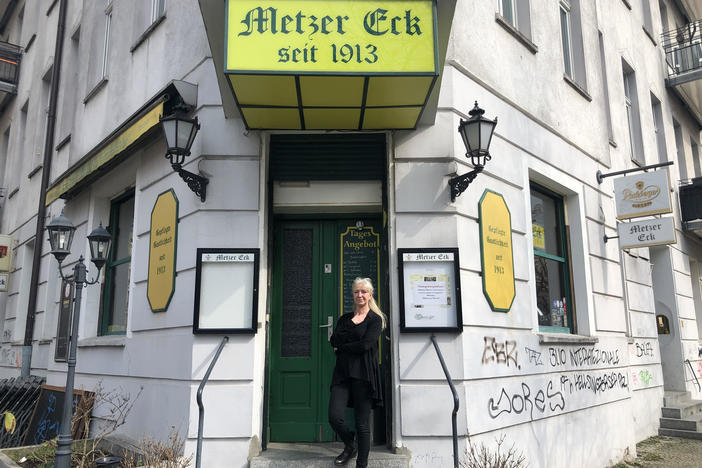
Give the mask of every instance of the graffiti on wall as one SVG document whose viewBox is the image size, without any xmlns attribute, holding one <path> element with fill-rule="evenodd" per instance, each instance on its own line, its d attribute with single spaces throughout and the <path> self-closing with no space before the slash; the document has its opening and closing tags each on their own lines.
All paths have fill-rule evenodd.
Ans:
<svg viewBox="0 0 702 468">
<path fill-rule="evenodd" d="M 565 343 L 541 342 L 539 335 L 485 334 L 475 333 L 475 338 L 463 339 L 468 344 L 467 355 L 475 356 L 477 366 L 470 368 L 477 381 L 471 382 L 471 398 L 485 409 L 473 413 L 468 422 L 470 433 L 486 432 L 510 425 L 523 423 L 630 398 L 632 391 L 662 385 L 657 341 L 642 339 L 628 343 L 621 338 L 601 337 L 597 343 Z"/>
<path fill-rule="evenodd" d="M 0 346 L 0 366 L 13 366 L 19 368 L 21 367 L 21 355 L 14 349 L 10 346 Z"/>
<path fill-rule="evenodd" d="M 496 363 L 497 364 L 505 364 L 508 368 L 511 364 L 518 369 L 522 369 L 518 362 L 518 357 L 517 344 L 516 340 L 511 340 L 497 341 L 494 337 L 484 336 L 484 347 L 481 362 L 484 364 Z"/>
</svg>

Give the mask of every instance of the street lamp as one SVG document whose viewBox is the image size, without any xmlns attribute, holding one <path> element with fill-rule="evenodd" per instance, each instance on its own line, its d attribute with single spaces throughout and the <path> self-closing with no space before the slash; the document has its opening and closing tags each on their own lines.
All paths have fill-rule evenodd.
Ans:
<svg viewBox="0 0 702 468">
<path fill-rule="evenodd" d="M 75 284 L 74 304 L 68 361 L 68 369 L 66 379 L 65 396 L 62 417 L 60 421 L 59 435 L 54 466 L 58 468 L 71 468 L 71 445 L 72 441 L 71 432 L 73 392 L 76 362 L 76 353 L 82 291 L 83 286 L 97 283 L 100 271 L 106 261 L 112 236 L 101 224 L 87 236 L 90 245 L 91 255 L 91 260 L 98 269 L 97 275 L 92 281 L 87 281 L 86 277 L 87 269 L 84 263 L 84 258 L 82 254 L 73 269 L 73 278 L 69 280 L 63 275 L 61 264 L 70 251 L 72 241 L 76 229 L 68 218 L 62 212 L 59 216 L 55 217 L 46 228 L 48 232 L 51 252 L 59 263 L 59 271 L 61 278 L 65 281 L 71 281 Z"/>
<path fill-rule="evenodd" d="M 188 118 L 186 112 L 187 108 L 183 104 L 174 106 L 173 113 L 165 117 L 160 117 L 160 121 L 167 141 L 167 151 L 165 156 L 171 163 L 172 168 L 177 172 L 195 194 L 199 196 L 203 203 L 206 199 L 206 188 L 209 180 L 206 178 L 183 169 L 182 166 L 186 157 L 190 155 L 190 150 L 196 135 L 200 127 L 197 117 L 192 119 Z"/>
<path fill-rule="evenodd" d="M 474 107 L 469 113 L 471 117 L 467 120 L 461 119 L 458 129 L 467 151 L 465 157 L 470 157 L 474 170 L 460 176 L 455 177 L 449 180 L 452 203 L 462 193 L 484 168 L 485 163 L 491 159 L 489 148 L 494 130 L 497 123 L 497 118 L 490 120 L 484 117 L 483 118 L 484 110 L 479 107 L 476 100 Z"/>
</svg>

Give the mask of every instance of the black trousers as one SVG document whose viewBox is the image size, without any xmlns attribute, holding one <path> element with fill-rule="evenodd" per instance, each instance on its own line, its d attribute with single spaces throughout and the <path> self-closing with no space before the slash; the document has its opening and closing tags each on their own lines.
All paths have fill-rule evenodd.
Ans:
<svg viewBox="0 0 702 468">
<path fill-rule="evenodd" d="M 345 423 L 345 412 L 349 396 L 354 401 L 355 426 L 358 439 L 358 453 L 356 463 L 356 467 L 367 467 L 370 448 L 370 415 L 372 404 L 369 383 L 358 379 L 349 379 L 344 383 L 332 386 L 328 411 L 329 423 L 341 440 L 347 445 L 351 445 L 354 440 L 354 434 Z"/>
</svg>

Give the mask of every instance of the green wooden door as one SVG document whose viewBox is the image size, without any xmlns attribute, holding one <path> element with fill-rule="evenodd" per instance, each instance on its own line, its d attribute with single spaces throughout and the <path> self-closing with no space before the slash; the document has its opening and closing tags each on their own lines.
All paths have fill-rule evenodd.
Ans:
<svg viewBox="0 0 702 468">
<path fill-rule="evenodd" d="M 357 227 L 358 218 L 343 220 L 334 219 L 312 220 L 276 221 L 272 280 L 269 400 L 269 440 L 280 442 L 320 442 L 333 440 L 334 434 L 327 421 L 329 389 L 335 358 L 328 340 L 332 328 L 343 311 L 349 312 L 352 303 L 349 286 L 356 276 L 368 276 L 377 286 L 380 245 L 380 227 L 378 222 L 362 218 L 363 226 Z"/>
</svg>

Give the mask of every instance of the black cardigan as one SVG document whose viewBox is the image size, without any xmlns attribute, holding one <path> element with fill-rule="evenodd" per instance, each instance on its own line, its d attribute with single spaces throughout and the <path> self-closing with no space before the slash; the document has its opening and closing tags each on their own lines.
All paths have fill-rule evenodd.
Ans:
<svg viewBox="0 0 702 468">
<path fill-rule="evenodd" d="M 380 316 L 370 310 L 362 323 L 356 324 L 352 323 L 353 313 L 348 313 L 341 316 L 330 339 L 330 344 L 336 349 L 337 361 L 332 378 L 331 386 L 343 383 L 349 376 L 349 367 L 360 370 L 360 375 L 356 376 L 369 383 L 371 396 L 374 408 L 382 405 L 382 381 L 378 361 L 378 343 L 382 330 L 382 320 Z M 348 407 L 354 407 L 353 401 L 349 400 Z"/>
</svg>

